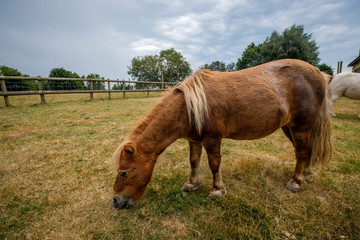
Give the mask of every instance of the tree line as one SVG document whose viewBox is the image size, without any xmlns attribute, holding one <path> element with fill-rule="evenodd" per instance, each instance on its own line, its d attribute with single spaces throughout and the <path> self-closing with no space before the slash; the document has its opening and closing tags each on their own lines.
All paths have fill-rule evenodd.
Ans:
<svg viewBox="0 0 360 240">
<path fill-rule="evenodd" d="M 88 74 L 85 78 L 85 75 L 79 76 L 77 73 L 66 70 L 63 68 L 54 68 L 49 72 L 49 77 L 60 78 L 81 78 L 85 81 L 42 81 L 43 90 L 86 90 L 91 89 L 89 85 L 86 81 L 86 79 L 105 79 L 98 74 Z M 22 91 L 27 90 L 29 91 L 34 90 L 38 90 L 38 85 L 36 81 L 18 80 L 7 80 L 5 83 L 8 91 Z M 16 69 L 2 65 L 4 66 L 0 66 L 0 73 L 4 76 L 13 76 L 30 77 L 26 74 L 23 74 Z M 93 81 L 93 90 L 104 90 L 105 86 L 104 82 Z"/>
<path fill-rule="evenodd" d="M 208 69 L 225 72 L 229 72 L 244 69 L 275 60 L 287 58 L 298 59 L 305 61 L 317 67 L 321 70 L 333 75 L 333 69 L 325 63 L 320 63 L 318 47 L 311 34 L 305 33 L 303 25 L 294 25 L 285 29 L 281 34 L 275 31 L 260 44 L 250 43 L 241 54 L 236 63 L 232 62 L 227 64 L 219 60 L 204 64 L 200 68 Z M 131 64 L 128 68 L 128 73 L 133 80 L 141 81 L 162 82 L 177 82 L 181 81 L 192 73 L 190 65 L 182 54 L 173 48 L 160 51 L 159 54 L 152 55 L 137 56 L 132 59 Z M 89 89 L 87 81 L 44 81 L 43 86 L 44 90 L 82 90 Z M 80 76 L 76 73 L 60 68 L 55 68 L 50 71 L 49 77 L 73 78 L 94 79 L 105 79 L 98 74 L 91 74 Z M 26 90 L 34 90 L 38 87 L 35 81 L 22 81 L 22 83 L 15 85 L 10 81 L 6 81 L 7 87 L 11 88 L 11 91 Z M 0 74 L 7 76 L 29 76 L 21 74 L 18 70 L 5 66 L 0 66 Z M 93 82 L 93 90 L 102 90 L 106 87 L 103 82 Z M 123 86 L 114 85 L 112 89 L 122 89 Z M 132 86 L 127 86 L 126 89 L 130 88 Z"/>
</svg>

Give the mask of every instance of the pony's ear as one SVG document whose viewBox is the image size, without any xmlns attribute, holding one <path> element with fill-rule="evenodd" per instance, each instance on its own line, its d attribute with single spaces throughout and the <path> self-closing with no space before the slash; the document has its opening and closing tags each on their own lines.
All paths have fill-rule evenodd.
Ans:
<svg viewBox="0 0 360 240">
<path fill-rule="evenodd" d="M 135 147 L 131 144 L 125 144 L 124 147 L 125 152 L 131 155 L 135 152 Z"/>
</svg>

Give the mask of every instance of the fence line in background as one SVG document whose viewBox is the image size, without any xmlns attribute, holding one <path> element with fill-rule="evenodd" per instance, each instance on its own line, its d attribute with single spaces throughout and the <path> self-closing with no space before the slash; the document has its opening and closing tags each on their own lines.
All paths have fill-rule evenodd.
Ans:
<svg viewBox="0 0 360 240">
<path fill-rule="evenodd" d="M 172 86 L 177 84 L 177 82 L 164 82 L 163 77 L 161 82 L 134 81 L 126 80 L 115 80 L 93 79 L 71 78 L 54 78 L 30 77 L 4 76 L 0 75 L 1 89 L 0 96 L 4 96 L 5 105 L 10 107 L 10 102 L 8 96 L 31 95 L 39 95 L 42 104 L 46 104 L 45 94 L 65 94 L 82 93 L 86 93 L 90 94 L 90 100 L 94 100 L 94 93 L 108 93 L 109 100 L 111 97 L 111 93 L 118 92 L 123 92 L 123 98 L 127 97 L 126 96 L 126 92 L 147 92 L 147 96 L 149 97 L 149 93 L 152 92 L 164 91 L 169 85 Z M 49 83 L 46 81 L 61 81 L 59 82 L 78 81 L 87 82 L 89 89 L 81 90 L 44 90 L 44 83 Z M 23 81 L 33 81 L 37 82 L 37 86 L 38 90 L 26 90 L 8 91 L 6 85 L 6 81 L 10 82 Z M 94 88 L 94 82 L 103 82 L 105 85 L 106 81 L 108 89 L 96 90 Z M 135 84 L 136 88 L 137 89 L 126 89 L 126 83 L 130 88 L 131 84 Z M 111 89 L 111 83 L 116 83 L 113 85 L 117 85 L 117 89 Z M 151 88 L 152 84 L 158 86 L 157 88 Z M 143 88 L 139 89 L 137 88 L 142 83 Z M 120 89 L 120 84 L 122 85 L 122 89 Z M 86 87 L 85 85 L 82 86 Z"/>
</svg>

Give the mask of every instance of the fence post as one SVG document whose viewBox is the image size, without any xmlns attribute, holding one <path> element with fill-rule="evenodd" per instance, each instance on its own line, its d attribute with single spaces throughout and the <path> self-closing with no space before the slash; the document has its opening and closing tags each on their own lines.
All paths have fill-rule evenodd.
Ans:
<svg viewBox="0 0 360 240">
<path fill-rule="evenodd" d="M 125 98 L 125 88 L 126 90 L 125 85 L 125 81 L 123 79 L 123 98 Z"/>
<path fill-rule="evenodd" d="M 149 97 L 150 89 L 150 84 L 146 84 L 149 86 L 147 86 L 148 92 L 147 93 L 147 97 Z"/>
<path fill-rule="evenodd" d="M 45 97 L 43 90 L 42 79 L 41 81 L 40 77 L 38 77 L 38 83 L 40 95 L 41 100 L 41 104 L 46 104 Z"/>
<path fill-rule="evenodd" d="M 93 82 L 94 81 L 90 80 L 90 100 L 93 101 Z"/>
<path fill-rule="evenodd" d="M 108 78 L 108 83 L 109 97 L 109 101 L 111 98 L 111 92 L 110 85 L 110 81 Z"/>
<path fill-rule="evenodd" d="M 337 64 L 337 74 L 341 73 L 342 71 L 342 67 L 343 61 L 339 61 Z"/>
<path fill-rule="evenodd" d="M 1 80 L 1 84 L 2 92 L 7 92 L 5 81 L 6 80 Z M 9 107 L 10 105 L 9 99 L 7 95 L 4 95 L 4 99 L 6 107 Z"/>
<path fill-rule="evenodd" d="M 161 80 L 162 84 L 161 85 L 161 89 L 164 89 L 164 83 L 163 74 L 161 74 Z"/>
</svg>

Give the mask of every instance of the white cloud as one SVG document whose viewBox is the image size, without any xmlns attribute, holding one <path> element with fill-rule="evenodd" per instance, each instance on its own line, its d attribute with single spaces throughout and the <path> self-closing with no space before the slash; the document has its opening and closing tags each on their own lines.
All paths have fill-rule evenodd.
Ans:
<svg viewBox="0 0 360 240">
<path fill-rule="evenodd" d="M 162 19 L 158 24 L 159 32 L 163 34 L 165 36 L 176 41 L 192 41 L 196 36 L 202 32 L 202 28 L 197 16 L 193 14 L 191 14 L 187 15 L 181 16 L 175 19 Z"/>
<path fill-rule="evenodd" d="M 322 24 L 320 25 L 315 25 L 315 26 L 312 30 L 314 37 L 316 37 L 317 42 L 321 44 L 324 44 L 328 42 L 339 41 L 343 41 L 342 38 L 343 35 L 348 35 L 346 34 L 354 35 L 358 35 L 356 29 L 351 29 L 347 26 L 342 24 L 330 24 L 332 25 L 326 24 Z"/>
<path fill-rule="evenodd" d="M 170 42 L 168 42 L 160 40 L 153 38 L 144 38 L 139 40 L 132 43 L 131 46 L 132 51 L 136 56 L 140 55 L 144 55 L 157 54 L 162 50 L 174 47 L 174 45 Z"/>
</svg>

